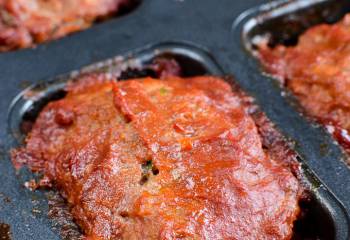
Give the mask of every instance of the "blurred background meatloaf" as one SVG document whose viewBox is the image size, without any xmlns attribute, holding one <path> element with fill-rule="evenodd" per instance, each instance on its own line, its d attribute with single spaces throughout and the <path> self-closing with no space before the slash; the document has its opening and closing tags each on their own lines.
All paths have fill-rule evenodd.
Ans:
<svg viewBox="0 0 350 240">
<path fill-rule="evenodd" d="M 131 4 L 132 0 L 0 0 L 0 52 L 29 47 L 35 44 L 59 38 L 76 31 L 88 28 L 95 21 L 114 15 L 122 9 L 126 8 Z"/>
<path fill-rule="evenodd" d="M 262 63 L 267 71 L 280 79 L 285 86 L 295 95 L 310 116 L 314 117 L 321 123 L 325 125 L 347 152 L 350 152 L 350 138 L 349 134 L 350 126 L 350 32 L 350 15 L 346 15 L 342 21 L 333 25 L 323 24 L 313 27 L 300 36 L 297 45 L 288 47 L 281 45 L 271 48 L 265 44 L 260 45 L 259 55 Z"/>
</svg>

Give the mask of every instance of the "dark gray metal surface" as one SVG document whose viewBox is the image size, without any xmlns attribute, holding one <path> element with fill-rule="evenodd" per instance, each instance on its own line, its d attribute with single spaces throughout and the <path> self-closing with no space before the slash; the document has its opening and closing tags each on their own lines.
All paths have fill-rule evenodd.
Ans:
<svg viewBox="0 0 350 240">
<path fill-rule="evenodd" d="M 218 1 L 210 0 L 143 0 L 142 4 L 132 13 L 97 25 L 87 30 L 56 41 L 41 45 L 36 48 L 0 54 L 0 212 L 0 221 L 9 224 L 11 228 L 12 239 L 59 239 L 58 230 L 52 228 L 53 222 L 47 218 L 47 202 L 43 192 L 31 192 L 23 187 L 23 182 L 31 178 L 30 173 L 23 171 L 19 174 L 15 173 L 9 158 L 9 150 L 16 145 L 15 139 L 11 136 L 7 119 L 11 101 L 28 85 L 79 69 L 84 66 L 120 55 L 124 55 L 159 44 L 168 42 L 187 43 L 206 50 L 217 63 L 225 74 L 234 75 L 240 86 L 254 97 L 262 109 L 286 136 L 296 141 L 298 153 L 302 156 L 303 160 L 322 182 L 322 186 L 317 191 L 318 202 L 329 211 L 336 226 L 337 239 L 348 239 L 349 224 L 348 219 L 350 208 L 350 171 L 341 160 L 343 156 L 341 150 L 333 142 L 329 135 L 321 127 L 316 127 L 297 113 L 291 103 L 281 95 L 281 89 L 270 79 L 262 75 L 257 63 L 244 49 L 241 40 L 242 28 L 248 19 L 259 12 L 252 11 L 233 26 L 235 19 L 245 11 L 263 2 L 258 0 L 247 0 L 243 1 L 223 0 Z M 213 59 L 206 59 L 207 64 L 212 64 Z"/>
</svg>

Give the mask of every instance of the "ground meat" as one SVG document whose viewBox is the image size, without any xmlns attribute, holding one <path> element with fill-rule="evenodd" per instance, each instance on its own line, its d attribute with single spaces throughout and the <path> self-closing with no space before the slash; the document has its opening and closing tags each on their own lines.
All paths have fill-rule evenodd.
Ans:
<svg viewBox="0 0 350 240">
<path fill-rule="evenodd" d="M 97 19 L 104 18 L 116 13 L 120 8 L 129 4 L 130 0 L 0 0 L 0 52 L 21 48 L 31 47 L 35 44 L 62 37 L 70 33 L 84 29 L 88 27 Z"/>
<path fill-rule="evenodd" d="M 263 143 L 256 124 L 242 101 L 242 96 L 232 91 L 231 87 L 221 79 L 212 77 L 200 77 L 190 78 L 166 77 L 162 80 L 148 78 L 116 82 L 104 80 L 103 75 L 89 75 L 69 86 L 68 94 L 64 99 L 49 103 L 41 113 L 28 137 L 26 146 L 13 152 L 13 162 L 27 165 L 35 170 L 41 171 L 53 182 L 70 204 L 74 218 L 89 239 L 291 239 L 293 231 L 293 223 L 300 213 L 298 204 L 302 188 L 288 166 L 277 153 L 272 157 L 263 148 Z"/>
<path fill-rule="evenodd" d="M 331 25 L 324 24 L 313 27 L 300 36 L 297 46 L 288 47 L 280 45 L 272 49 L 265 44 L 260 44 L 259 56 L 262 63 L 267 71 L 280 79 L 283 84 L 295 95 L 310 116 L 314 117 L 327 127 L 327 128 L 344 147 L 350 152 L 350 136 L 347 134 L 350 129 L 350 29 L 350 15 L 347 15 L 341 22 Z"/>
</svg>

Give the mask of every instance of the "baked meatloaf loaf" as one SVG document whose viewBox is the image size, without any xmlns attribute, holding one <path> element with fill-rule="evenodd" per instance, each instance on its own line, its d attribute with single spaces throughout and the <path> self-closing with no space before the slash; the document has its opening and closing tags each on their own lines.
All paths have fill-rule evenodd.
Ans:
<svg viewBox="0 0 350 240">
<path fill-rule="evenodd" d="M 147 78 L 115 82 L 102 73 L 84 76 L 67 87 L 68 94 L 64 99 L 49 103 L 40 114 L 26 140 L 26 147 L 13 152 L 13 160 L 16 166 L 27 163 L 32 170 L 41 171 L 60 191 L 71 207 L 72 214 L 88 239 L 269 239 L 291 239 L 293 231 L 293 223 L 300 212 L 298 203 L 303 190 L 286 160 L 289 152 L 283 150 L 269 151 L 263 145 L 261 131 L 246 107 L 242 96 L 221 79 L 213 77 L 196 77 L 192 78 L 166 77 L 162 80 Z"/>
<path fill-rule="evenodd" d="M 300 36 L 297 46 L 288 47 L 280 45 L 274 48 L 270 48 L 265 44 L 260 44 L 259 55 L 262 63 L 267 71 L 280 79 L 283 84 L 295 95 L 308 114 L 316 119 L 325 126 L 345 148 L 350 153 L 350 137 L 349 133 L 350 127 L 350 15 L 346 15 L 342 21 L 336 24 L 330 25 L 324 24 L 313 27 Z"/>
<path fill-rule="evenodd" d="M 15 49 L 29 47 L 35 44 L 62 37 L 70 33 L 84 29 L 88 27 L 97 19 L 104 18 L 116 13 L 121 7 L 125 6 L 131 2 L 130 0 L 0 0 L 0 51 L 7 51 Z"/>
</svg>

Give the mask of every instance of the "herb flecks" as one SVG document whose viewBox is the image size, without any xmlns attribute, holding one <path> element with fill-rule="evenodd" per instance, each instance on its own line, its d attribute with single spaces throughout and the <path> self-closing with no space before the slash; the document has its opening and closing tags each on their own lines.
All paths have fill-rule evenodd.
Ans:
<svg viewBox="0 0 350 240">
<path fill-rule="evenodd" d="M 159 173 L 159 169 L 155 167 L 152 161 L 153 160 L 148 160 L 141 165 L 142 171 L 140 182 L 141 185 L 144 185 L 149 179 L 151 175 L 158 175 Z"/>
</svg>

